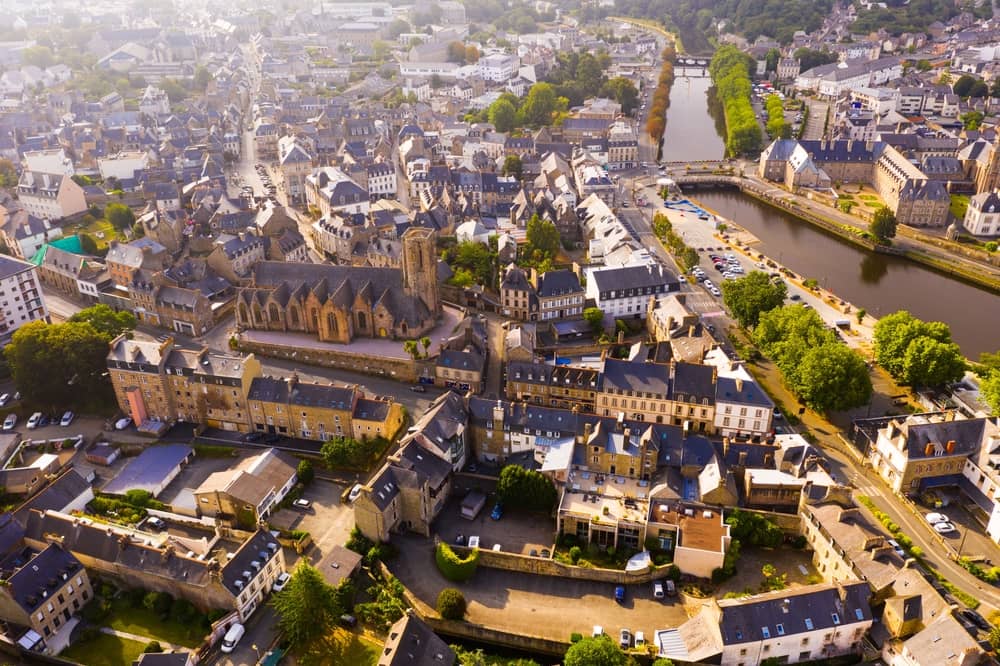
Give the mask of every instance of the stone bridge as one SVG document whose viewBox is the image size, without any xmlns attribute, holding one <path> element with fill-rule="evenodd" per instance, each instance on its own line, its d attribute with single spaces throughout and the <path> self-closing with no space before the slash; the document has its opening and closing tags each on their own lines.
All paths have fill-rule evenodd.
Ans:
<svg viewBox="0 0 1000 666">
<path fill-rule="evenodd" d="M 745 185 L 743 177 L 723 174 L 676 174 L 671 177 L 678 186 L 696 186 L 700 185 L 711 186 L 723 185 L 741 187 Z"/>
</svg>

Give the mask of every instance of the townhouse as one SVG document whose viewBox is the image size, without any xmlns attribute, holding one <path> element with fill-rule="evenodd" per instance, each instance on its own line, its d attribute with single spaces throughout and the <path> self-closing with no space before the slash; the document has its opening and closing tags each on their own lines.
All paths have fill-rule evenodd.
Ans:
<svg viewBox="0 0 1000 666">
<path fill-rule="evenodd" d="M 591 268 L 587 272 L 586 297 L 594 300 L 595 304 L 604 314 L 606 323 L 618 318 L 645 319 L 649 308 L 650 299 L 669 293 L 679 291 L 680 285 L 676 276 L 658 263 L 654 264 Z"/>
<path fill-rule="evenodd" d="M 59 220 L 88 210 L 83 189 L 70 176 L 59 173 L 50 173 L 25 170 L 21 175 L 16 188 L 18 198 L 23 208 L 36 217 L 49 220 Z"/>
<path fill-rule="evenodd" d="M 211 474 L 193 491 L 197 510 L 203 516 L 216 517 L 233 523 L 244 529 L 253 529 L 275 509 L 293 488 L 297 480 L 297 460 L 274 449 L 269 449 L 242 460 L 234 467 Z"/>
<path fill-rule="evenodd" d="M 44 299 L 36 267 L 31 263 L 7 256 L 0 256 L 0 342 L 10 340 L 16 330 L 28 322 L 40 320 L 48 322 L 49 314 Z"/>
</svg>

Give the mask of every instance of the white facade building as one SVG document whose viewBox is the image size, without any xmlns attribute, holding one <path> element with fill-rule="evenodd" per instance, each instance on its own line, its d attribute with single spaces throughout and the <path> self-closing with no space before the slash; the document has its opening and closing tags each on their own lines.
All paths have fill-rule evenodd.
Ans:
<svg viewBox="0 0 1000 666">
<path fill-rule="evenodd" d="M 971 234 L 975 236 L 1000 236 L 1000 194 L 993 192 L 984 192 L 971 197 L 963 221 L 964 228 Z"/>
<path fill-rule="evenodd" d="M 502 83 L 508 81 L 517 74 L 519 66 L 519 60 L 517 56 L 508 54 L 494 54 L 481 57 L 476 64 L 477 72 L 484 80 Z"/>
<path fill-rule="evenodd" d="M 0 255 L 0 341 L 9 341 L 14 332 L 21 326 L 35 320 L 47 320 L 49 316 L 34 264 L 6 256 Z"/>
</svg>

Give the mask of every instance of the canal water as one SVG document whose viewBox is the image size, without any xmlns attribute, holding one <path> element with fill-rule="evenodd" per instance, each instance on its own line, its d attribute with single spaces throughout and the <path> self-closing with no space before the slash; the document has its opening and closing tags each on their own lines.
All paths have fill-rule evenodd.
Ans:
<svg viewBox="0 0 1000 666">
<path fill-rule="evenodd" d="M 879 317 L 904 308 L 921 319 L 942 321 L 950 325 L 954 339 L 968 358 L 977 359 L 980 353 L 1000 350 L 1000 296 L 947 277 L 905 259 L 867 252 L 823 232 L 803 220 L 746 196 L 734 189 L 693 190 L 688 194 L 721 215 L 734 221 L 760 239 L 761 243 L 754 248 L 799 274 L 816 279 L 839 297 Z M 707 96 L 710 79 L 692 77 L 686 84 L 679 70 L 671 95 L 671 103 L 668 110 L 664 146 L 664 161 L 694 161 L 718 159 L 723 156 L 724 144 Z"/>
</svg>

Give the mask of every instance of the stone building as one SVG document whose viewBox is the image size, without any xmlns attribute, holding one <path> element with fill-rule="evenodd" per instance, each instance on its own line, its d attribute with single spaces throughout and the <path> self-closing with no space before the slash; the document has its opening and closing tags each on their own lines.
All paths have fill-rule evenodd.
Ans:
<svg viewBox="0 0 1000 666">
<path fill-rule="evenodd" d="M 237 298 L 236 314 L 237 324 L 244 329 L 305 333 L 315 335 L 320 341 L 350 343 L 355 337 L 412 338 L 427 334 L 434 326 L 442 309 L 438 295 L 435 232 L 425 228 L 412 228 L 403 235 L 402 269 L 323 265 L 265 261 L 255 265 L 251 286 L 241 290 Z"/>
</svg>

